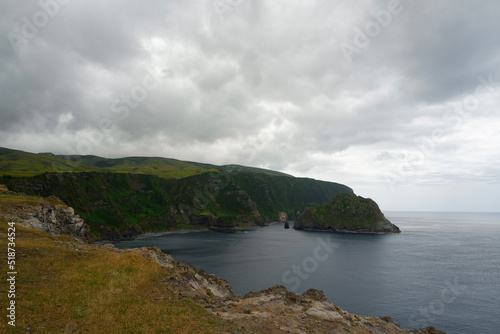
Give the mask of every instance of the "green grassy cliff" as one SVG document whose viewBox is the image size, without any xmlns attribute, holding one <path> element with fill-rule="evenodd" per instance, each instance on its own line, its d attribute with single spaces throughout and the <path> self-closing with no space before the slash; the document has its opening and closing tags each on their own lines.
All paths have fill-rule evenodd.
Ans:
<svg viewBox="0 0 500 334">
<path fill-rule="evenodd" d="M 336 232 L 378 233 L 400 233 L 399 228 L 386 219 L 376 203 L 372 200 L 351 194 L 339 194 L 328 204 L 310 208 L 307 208 L 303 214 L 297 218 L 294 225 L 295 229 L 310 230 L 320 230 Z"/>
<path fill-rule="evenodd" d="M 72 207 L 90 225 L 92 237 L 100 239 L 114 239 L 131 237 L 140 233 L 176 229 L 202 227 L 229 230 L 236 225 L 261 225 L 278 218 L 278 213 L 283 210 L 293 219 L 307 207 L 325 203 L 340 193 L 353 194 L 352 189 L 341 184 L 294 177 L 281 173 L 262 169 L 232 165 L 228 166 L 218 166 L 159 158 L 140 158 L 106 159 L 93 156 L 56 156 L 49 154 L 35 154 L 5 149 L 0 149 L 0 184 L 4 184 L 13 191 L 42 196 L 56 196 Z M 72 162 L 75 169 L 57 173 L 52 168 L 56 162 L 70 167 Z"/>
</svg>

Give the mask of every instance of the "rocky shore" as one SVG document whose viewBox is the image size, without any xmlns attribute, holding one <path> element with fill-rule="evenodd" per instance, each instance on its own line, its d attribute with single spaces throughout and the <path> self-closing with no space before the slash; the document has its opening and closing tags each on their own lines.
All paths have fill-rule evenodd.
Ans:
<svg viewBox="0 0 500 334">
<path fill-rule="evenodd" d="M 327 300 L 322 291 L 311 289 L 302 294 L 296 294 L 279 285 L 257 292 L 252 292 L 243 296 L 235 294 L 228 282 L 216 276 L 197 269 L 188 264 L 175 261 L 171 256 L 162 252 L 158 248 L 118 249 L 111 244 L 99 245 L 90 244 L 88 236 L 89 230 L 87 225 L 68 207 L 55 198 L 26 197 L 3 189 L 0 192 L 0 220 L 9 221 L 32 228 L 40 229 L 52 234 L 70 236 L 69 241 L 53 240 L 58 244 L 81 253 L 96 254 L 107 252 L 122 254 L 132 253 L 137 254 L 151 264 L 157 264 L 166 269 L 160 283 L 173 295 L 182 300 L 195 303 L 222 322 L 227 324 L 231 331 L 221 330 L 221 333 L 399 333 L 444 333 L 431 327 L 417 330 L 404 330 L 389 317 L 384 318 L 363 316 L 349 313 Z M 170 297 L 160 294 L 155 297 L 155 301 L 169 303 Z"/>
<path fill-rule="evenodd" d="M 183 299 L 191 300 L 202 306 L 209 312 L 238 328 L 234 333 L 313 333 L 318 334 L 325 333 L 372 333 L 407 334 L 411 333 L 426 334 L 438 334 L 445 333 L 431 327 L 414 330 L 404 330 L 389 317 L 364 316 L 350 313 L 343 310 L 338 306 L 328 301 L 321 290 L 310 289 L 302 294 L 297 294 L 289 291 L 283 286 L 279 285 L 257 292 L 251 292 L 242 296 L 235 294 L 228 282 L 215 275 L 200 271 L 188 264 L 175 261 L 171 256 L 161 252 L 157 247 L 130 249 L 117 249 L 111 244 L 100 246 L 114 252 L 135 252 L 147 259 L 158 263 L 173 270 L 172 276 L 162 282 Z"/>
</svg>

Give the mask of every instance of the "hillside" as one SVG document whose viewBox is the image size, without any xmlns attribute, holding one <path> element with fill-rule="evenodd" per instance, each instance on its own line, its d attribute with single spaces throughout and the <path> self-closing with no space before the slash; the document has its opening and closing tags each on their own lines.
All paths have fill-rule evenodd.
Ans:
<svg viewBox="0 0 500 334">
<path fill-rule="evenodd" d="M 37 154 L 0 147 L 0 176 L 32 176 L 47 173 L 90 172 L 130 173 L 139 174 L 153 175 L 169 179 L 177 179 L 209 172 L 218 171 L 225 171 L 227 172 L 236 171 L 256 173 L 279 176 L 290 176 L 282 173 L 264 169 L 234 165 L 219 166 L 202 163 L 183 161 L 175 159 L 155 157 L 130 157 L 114 159 L 110 159 L 89 155 L 84 156 L 80 155 L 55 155 L 51 153 L 41 153 Z"/>
<path fill-rule="evenodd" d="M 373 200 L 350 194 L 338 194 L 332 201 L 327 204 L 306 209 L 303 214 L 298 217 L 294 225 L 294 229 L 309 230 L 314 230 L 336 232 L 377 233 L 400 233 L 399 228 L 390 222 L 383 214 L 378 206 Z"/>
<path fill-rule="evenodd" d="M 272 220 L 278 220 L 278 212 L 286 212 L 292 220 L 307 207 L 326 203 L 340 193 L 354 194 L 352 189 L 342 184 L 295 177 L 273 171 L 233 165 L 227 166 L 216 166 L 168 159 L 140 158 L 107 159 L 87 156 L 83 157 L 74 156 L 69 160 L 81 161 L 78 165 L 81 170 L 63 173 L 45 172 L 55 161 L 69 163 L 65 157 L 42 154 L 35 154 L 2 149 L 0 155 L 2 176 L 0 182 L 12 190 L 30 195 L 55 196 L 71 206 L 90 225 L 92 238 L 112 240 L 131 237 L 144 232 L 201 227 L 227 231 L 237 226 L 263 225 Z M 164 165 L 154 165 L 152 161 L 161 161 Z M 129 171 L 137 168 L 136 172 Z"/>
</svg>

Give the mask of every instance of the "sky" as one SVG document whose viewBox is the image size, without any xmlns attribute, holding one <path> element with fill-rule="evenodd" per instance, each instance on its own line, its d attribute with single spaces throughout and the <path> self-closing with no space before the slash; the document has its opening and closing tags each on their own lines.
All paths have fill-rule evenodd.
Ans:
<svg viewBox="0 0 500 334">
<path fill-rule="evenodd" d="M 142 0 L 44 0 L 0 2 L 0 146 L 37 153 L 96 155 L 111 158 L 130 156 L 157 156 L 217 164 L 237 164 L 267 168 L 299 176 L 344 183 L 359 195 L 374 199 L 384 211 L 451 211 L 500 212 L 500 37 L 500 2 L 483 0 L 384 1 L 308 0 Z"/>
</svg>

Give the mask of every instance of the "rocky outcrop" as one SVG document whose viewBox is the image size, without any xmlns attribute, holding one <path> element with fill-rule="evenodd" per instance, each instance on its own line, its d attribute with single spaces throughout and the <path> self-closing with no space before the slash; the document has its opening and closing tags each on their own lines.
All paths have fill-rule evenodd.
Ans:
<svg viewBox="0 0 500 334">
<path fill-rule="evenodd" d="M 46 198 L 31 196 L 27 196 L 8 191 L 4 185 L 0 191 L 4 195 L 0 212 L 0 218 L 9 221 L 13 221 L 18 224 L 33 228 L 40 229 L 56 235 L 63 234 L 84 240 L 90 240 L 89 236 L 90 228 L 79 215 L 75 215 L 73 208 L 67 206 L 55 197 Z"/>
<path fill-rule="evenodd" d="M 111 251 L 122 253 L 132 252 L 140 255 L 147 260 L 155 262 L 173 271 L 170 277 L 163 282 L 174 289 L 176 293 L 187 298 L 202 299 L 212 296 L 219 298 L 226 298 L 234 295 L 234 291 L 228 282 L 212 274 L 208 274 L 202 270 L 198 270 L 189 264 L 176 261 L 169 255 L 164 253 L 157 247 L 145 247 L 133 249 L 117 249 L 111 243 L 100 246 Z"/>
<path fill-rule="evenodd" d="M 288 216 L 286 212 L 282 211 L 281 210 L 278 214 L 278 219 L 280 222 L 284 222 L 288 221 Z"/>
<path fill-rule="evenodd" d="M 294 225 L 294 229 L 327 231 L 334 232 L 367 233 L 400 233 L 399 228 L 393 224 L 385 217 L 376 203 L 371 199 L 348 194 L 339 194 L 328 204 L 311 208 L 307 208 L 304 213 L 297 218 Z"/>
<path fill-rule="evenodd" d="M 383 318 L 362 316 L 346 312 L 338 306 L 333 304 L 327 300 L 322 291 L 311 288 L 302 294 L 296 294 L 288 291 L 285 287 L 279 285 L 254 293 L 249 293 L 243 296 L 233 296 L 223 299 L 208 300 L 205 306 L 210 312 L 233 324 L 244 328 L 246 333 L 367 333 L 387 333 L 391 334 L 430 333 L 443 334 L 443 332 L 430 328 L 421 329 L 413 331 L 402 329 L 388 317 Z"/>
<path fill-rule="evenodd" d="M 257 292 L 251 292 L 243 296 L 235 294 L 228 282 L 215 275 L 206 274 L 203 270 L 199 271 L 189 264 L 174 261 L 171 256 L 163 253 L 156 247 L 132 249 L 117 249 L 112 245 L 101 246 L 116 252 L 134 252 L 171 270 L 168 278 L 162 282 L 182 298 L 191 300 L 204 307 L 207 311 L 240 328 L 240 333 L 370 333 L 408 334 L 412 333 L 423 334 L 445 334 L 431 327 L 412 331 L 403 329 L 389 317 L 384 318 L 363 316 L 346 312 L 336 305 L 328 301 L 321 290 L 310 289 L 302 294 L 296 294 L 279 285 Z"/>
</svg>

